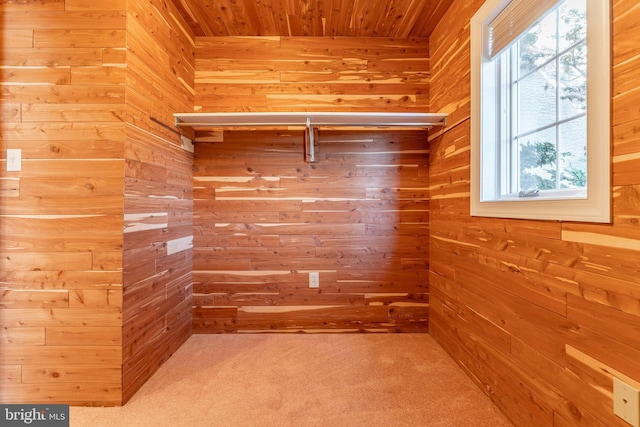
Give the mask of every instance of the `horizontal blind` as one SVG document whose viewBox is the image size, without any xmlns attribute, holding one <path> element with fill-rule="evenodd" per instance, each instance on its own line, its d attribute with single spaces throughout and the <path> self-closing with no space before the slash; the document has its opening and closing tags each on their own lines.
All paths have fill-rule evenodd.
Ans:
<svg viewBox="0 0 640 427">
<path fill-rule="evenodd" d="M 550 10 L 565 0 L 512 0 L 505 8 L 489 25 L 490 33 L 489 47 L 490 51 L 490 57 L 492 58 L 498 55 L 516 39 L 527 30 Z"/>
</svg>

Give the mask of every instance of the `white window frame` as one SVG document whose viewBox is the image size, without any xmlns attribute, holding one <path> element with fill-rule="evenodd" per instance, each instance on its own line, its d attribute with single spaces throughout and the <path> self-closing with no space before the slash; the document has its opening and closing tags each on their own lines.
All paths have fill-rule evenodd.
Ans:
<svg viewBox="0 0 640 427">
<path fill-rule="evenodd" d="M 471 38 L 471 216 L 610 223 L 611 217 L 611 64 L 610 6 L 609 0 L 586 0 L 587 6 L 587 186 L 586 197 L 578 198 L 527 197 L 508 199 L 499 199 L 493 195 L 487 195 L 485 189 L 494 188 L 500 173 L 501 166 L 492 154 L 498 145 L 495 133 L 498 112 L 495 61 L 490 60 L 488 54 L 488 25 L 512 0 L 487 0 L 474 16 L 470 22 Z"/>
</svg>

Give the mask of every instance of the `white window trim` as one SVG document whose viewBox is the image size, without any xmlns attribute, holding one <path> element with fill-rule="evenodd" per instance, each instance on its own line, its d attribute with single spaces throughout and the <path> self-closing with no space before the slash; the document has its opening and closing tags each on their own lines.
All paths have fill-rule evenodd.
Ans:
<svg viewBox="0 0 640 427">
<path fill-rule="evenodd" d="M 586 199 L 566 199 L 544 200 L 536 198 L 520 198 L 512 200 L 488 201 L 481 201 L 482 167 L 499 167 L 486 161 L 481 165 L 482 155 L 481 138 L 483 121 L 488 122 L 492 117 L 483 117 L 483 102 L 490 102 L 490 93 L 483 98 L 481 83 L 483 65 L 490 62 L 485 53 L 484 45 L 487 41 L 487 27 L 492 20 L 511 0 L 487 0 L 471 20 L 471 216 L 608 223 L 611 223 L 611 67 L 605 64 L 611 64 L 610 5 L 608 0 L 587 0 L 587 44 L 588 48 L 587 79 L 587 172 L 588 182 Z"/>
</svg>

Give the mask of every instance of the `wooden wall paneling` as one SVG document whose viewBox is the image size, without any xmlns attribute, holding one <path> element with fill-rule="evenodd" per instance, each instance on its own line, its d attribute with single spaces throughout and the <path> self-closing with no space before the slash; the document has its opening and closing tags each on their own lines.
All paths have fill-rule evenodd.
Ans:
<svg viewBox="0 0 640 427">
<path fill-rule="evenodd" d="M 115 368 L 104 368 L 99 365 L 95 366 L 83 366 L 79 367 L 73 366 L 47 366 L 29 365 L 27 369 L 23 369 L 22 374 L 22 382 L 25 384 L 35 384 L 51 382 L 59 384 L 68 383 L 77 383 L 81 381 L 85 378 L 90 378 L 89 382 L 85 379 L 87 383 L 94 382 L 98 384 L 105 383 L 113 383 L 118 381 L 121 376 L 121 371 L 119 367 Z"/>
<path fill-rule="evenodd" d="M 0 367 L 0 377 L 4 383 L 9 384 L 18 384 L 21 382 L 22 370 L 22 365 L 4 365 Z"/>
<path fill-rule="evenodd" d="M 3 376 L 0 386 L 0 399 L 5 403 L 56 403 L 114 405 L 121 404 L 122 215 L 124 168 L 124 63 L 104 63 L 103 50 L 125 50 L 125 9 L 111 6 L 106 11 L 94 5 L 80 12 L 65 1 L 47 2 L 7 2 L 3 3 L 2 90 L 3 118 L 1 128 L 3 160 L 6 147 L 22 149 L 22 171 L 2 173 L 3 188 L 0 215 L 2 265 L 0 269 L 0 323 L 3 331 L 1 364 L 13 373 L 8 380 Z M 14 191 L 5 191 L 7 184 Z"/>
<path fill-rule="evenodd" d="M 92 66 L 97 67 L 102 64 L 102 51 L 99 49 L 85 48 L 78 48 L 71 52 L 64 48 L 48 48 L 38 49 L 35 51 L 31 50 L 6 48 L 3 60 L 3 65 L 16 66 L 64 67 L 74 67 Z M 44 74 L 43 79 L 51 79 L 52 72 Z M 65 70 L 65 76 L 70 74 L 70 70 Z M 25 74 L 31 74 L 28 70 Z"/>
<path fill-rule="evenodd" d="M 638 82 L 629 64 L 637 55 L 637 15 L 623 2 L 614 2 L 613 13 L 613 200 L 613 224 L 605 225 L 480 218 L 469 217 L 470 78 L 469 61 L 469 20 L 483 2 L 455 1 L 430 37 L 431 65 L 431 110 L 449 112 L 449 124 L 443 132 L 431 134 L 429 172 L 430 180 L 430 332 L 490 397 L 497 406 L 517 425 L 563 426 L 567 425 L 614 426 L 626 425 L 612 411 L 612 376 L 636 385 L 640 379 L 636 361 L 640 355 L 637 337 L 640 292 L 637 229 L 637 175 L 632 172 L 637 162 L 636 108 L 631 101 Z"/>
<path fill-rule="evenodd" d="M 15 289 L 60 289 L 89 290 L 93 289 L 100 290 L 112 290 L 118 292 L 121 288 L 121 272 L 117 271 L 44 271 L 31 270 L 25 271 L 4 272 L 3 282 Z"/>
<path fill-rule="evenodd" d="M 11 30 L 7 29 L 3 31 L 3 41 L 6 46 L 11 46 L 17 48 L 28 48 L 32 47 L 33 41 L 33 29 L 23 28 L 25 29 L 15 29 Z"/>
<path fill-rule="evenodd" d="M 552 426 L 554 413 L 551 407 L 544 401 L 544 397 L 550 394 L 550 391 L 521 380 L 522 372 L 516 365 L 494 348 L 472 335 L 463 327 L 456 329 L 452 323 L 440 319 L 438 314 L 430 312 L 430 320 L 434 322 L 430 326 L 430 334 L 458 361 L 460 365 L 478 385 L 502 412 L 516 414 L 511 419 L 515 425 L 540 426 Z M 464 347 L 460 346 L 459 342 L 465 342 Z"/>
<path fill-rule="evenodd" d="M 289 110 L 318 111 L 424 111 L 425 104 L 419 102 L 417 96 L 428 92 L 429 78 L 429 55 L 427 39 L 339 38 L 271 37 L 202 37 L 196 39 L 195 83 L 196 87 L 196 111 L 285 111 Z M 411 67 L 403 67 L 404 61 L 409 61 Z M 241 94 L 243 103 L 237 102 Z"/>
<path fill-rule="evenodd" d="M 190 111 L 193 107 L 193 81 L 194 41 L 171 3 L 152 0 L 147 2 L 127 2 L 127 95 L 127 122 L 124 152 L 125 159 L 123 267 L 124 271 L 123 312 L 123 402 L 127 401 L 157 369 L 191 335 L 192 277 L 192 261 L 191 252 L 193 231 L 192 148 L 183 142 L 174 127 L 172 114 L 177 111 Z"/>
<path fill-rule="evenodd" d="M 42 92 L 41 88 L 36 87 L 29 85 L 12 85 L 3 87 L 4 99 L 11 102 L 20 101 L 27 103 L 93 103 L 98 102 L 103 104 L 108 103 L 124 103 L 124 98 L 125 90 L 124 86 L 109 86 L 98 91 L 90 86 L 58 86 L 54 92 L 50 90 Z"/>
<path fill-rule="evenodd" d="M 5 392 L 4 400 L 11 402 L 24 402 L 23 396 L 36 396 L 46 393 L 46 402 L 63 402 L 75 406 L 113 406 L 119 402 L 121 397 L 121 389 L 119 381 L 115 381 L 113 374 L 110 378 L 107 374 L 112 369 L 100 364 L 92 370 L 88 369 L 75 377 L 76 384 L 60 381 L 52 382 L 30 383 L 12 384 Z M 108 383 L 90 383 L 85 380 L 84 375 L 91 376 L 100 375 L 104 378 L 113 381 Z M 62 378 L 67 376 L 59 368 L 53 367 L 49 374 Z M 119 365 L 115 365 L 116 369 L 120 370 Z M 21 351 L 29 351 L 24 347 Z M 47 358 L 47 354 L 40 357 Z M 38 400 L 44 402 L 44 398 Z M 95 358 L 95 354 L 90 355 Z"/>
<path fill-rule="evenodd" d="M 95 4 L 90 0 L 65 0 L 65 10 L 82 11 L 89 11 L 95 9 Z M 107 10 L 125 10 L 126 6 L 127 0 L 113 0 L 106 4 L 101 6 L 102 9 Z"/>
<path fill-rule="evenodd" d="M 34 69 L 24 69 L 20 67 L 15 59 L 7 60 L 7 67 L 2 69 L 1 74 L 3 82 L 20 83 L 39 83 L 62 84 L 69 84 L 71 77 L 71 71 L 69 67 L 62 67 L 49 69 L 45 71 Z M 20 104 L 14 104 L 14 108 L 20 111 Z M 16 52 L 24 52 L 24 49 L 16 49 Z M 3 109 L 8 107 L 3 105 Z"/>
<path fill-rule="evenodd" d="M 88 47 L 104 49 L 107 48 L 117 48 L 122 47 L 125 43 L 126 35 L 126 31 L 122 29 L 91 29 L 83 28 L 78 30 L 60 29 L 44 29 L 34 30 L 33 37 L 33 47 L 38 48 L 84 48 Z"/>
<path fill-rule="evenodd" d="M 73 30 L 87 30 L 87 22 L 91 22 L 90 29 L 99 30 L 120 30 L 125 28 L 126 18 L 124 9 L 110 10 L 103 10 L 94 8 L 85 10 L 64 10 L 64 3 L 60 2 L 60 6 L 55 10 L 48 9 L 44 1 L 44 7 L 25 9 L 25 7 L 32 6 L 28 3 L 18 4 L 14 4 L 15 9 L 4 7 L 5 15 L 4 24 L 5 28 L 17 30 L 27 28 L 38 30 L 44 30 L 51 29 L 53 22 L 57 28 Z"/>
<path fill-rule="evenodd" d="M 616 370 L 633 379 L 640 377 L 640 370 L 634 362 L 640 348 L 637 337 L 638 323 L 638 316 L 632 315 L 614 310 L 607 306 L 587 301 L 578 297 L 570 296 L 568 302 L 569 310 L 568 317 L 581 326 L 579 331 L 570 343 L 573 347 L 586 353 L 605 364 L 617 367 Z M 607 330 L 615 330 L 619 332 L 614 336 L 605 335 Z M 599 345 L 593 345 L 594 340 Z M 605 318 L 601 315 L 605 313 Z"/>
<path fill-rule="evenodd" d="M 640 298 L 640 291 L 636 285 L 632 282 L 596 273 L 577 271 L 574 278 L 581 286 L 581 295 L 588 301 L 596 302 L 622 312 L 640 316 L 640 308 L 637 303 Z"/>
<path fill-rule="evenodd" d="M 549 401 L 554 404 L 554 411 L 566 420 L 570 420 L 571 425 L 591 425 L 595 426 L 616 425 L 623 425 L 623 422 L 612 413 L 613 403 L 612 399 L 611 376 L 598 378 L 592 372 L 587 376 L 580 373 L 579 369 L 584 369 L 585 373 L 590 368 L 579 367 L 580 362 L 572 360 L 567 360 L 567 368 L 562 367 L 540 356 L 537 351 L 518 340 L 514 340 L 513 356 L 531 372 L 544 379 L 556 395 L 556 399 Z M 587 413 L 579 408 L 588 406 L 591 410 Z M 568 375 L 567 370 L 570 370 L 573 375 Z M 565 396 L 571 396 L 570 400 Z"/>
<path fill-rule="evenodd" d="M 45 328 L 41 327 L 17 327 L 15 328 L 4 328 L 0 333 L 0 341 L 3 345 L 7 345 L 11 343 L 21 343 L 24 345 L 45 345 Z"/>
<path fill-rule="evenodd" d="M 309 331 L 426 331 L 428 315 L 428 246 L 423 243 L 428 233 L 428 176 L 419 177 L 415 171 L 427 162 L 426 132 L 321 132 L 320 155 L 318 163 L 304 164 L 300 133 L 270 131 L 238 132 L 229 131 L 217 143 L 196 142 L 194 173 L 194 332 Z M 320 290 L 308 289 L 308 271 L 320 271 Z M 389 169 L 377 176 L 372 172 L 378 164 Z M 358 176 L 358 168 L 369 171 L 370 177 Z"/>
<path fill-rule="evenodd" d="M 5 43 L 2 56 L 3 106 L 3 147 L 23 149 L 23 169 L 17 173 L 3 173 L 2 180 L 2 254 L 2 321 L 7 331 L 7 364 L 12 387 L 2 394 L 3 401 L 114 405 L 124 402 L 190 333 L 191 319 L 190 241 L 192 216 L 191 156 L 173 128 L 172 112 L 187 111 L 193 107 L 193 39 L 174 7 L 160 2 L 128 2 L 121 0 L 98 6 L 84 0 L 70 0 L 37 4 L 12 2 L 3 5 Z M 131 319 L 132 308 L 123 301 L 123 266 L 126 270 L 125 282 L 146 269 L 132 269 L 131 265 L 151 266 L 149 276 L 159 271 L 166 280 L 166 297 L 155 301 L 157 312 L 147 327 L 159 333 L 145 332 L 145 324 Z M 150 217 L 162 211 L 168 233 L 140 239 L 135 235 L 137 216 Z M 41 328 L 46 340 L 22 340 L 18 328 Z M 128 338 L 135 330 L 140 338 L 135 349 L 123 345 L 123 330 Z M 154 60 L 166 50 L 158 46 L 171 46 L 159 71 Z M 78 381 L 103 383 L 100 389 L 76 385 Z M 20 370 L 24 384 L 16 384 L 15 371 Z M 31 320 L 29 325 L 17 326 L 25 315 Z M 78 360 L 68 356 L 73 350 L 82 355 Z M 116 351 L 107 359 L 103 350 Z M 30 358 L 20 356 L 25 352 L 32 354 Z M 130 256 L 141 256 L 135 263 Z"/>
</svg>

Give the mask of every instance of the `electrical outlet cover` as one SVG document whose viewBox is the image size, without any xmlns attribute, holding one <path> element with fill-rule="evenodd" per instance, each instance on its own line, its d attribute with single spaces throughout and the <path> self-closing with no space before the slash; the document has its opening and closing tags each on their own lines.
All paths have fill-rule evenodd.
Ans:
<svg viewBox="0 0 640 427">
<path fill-rule="evenodd" d="M 629 385 L 614 377 L 613 380 L 613 388 L 614 414 L 621 418 L 634 427 L 640 427 L 640 390 L 637 389 Z"/>
</svg>

